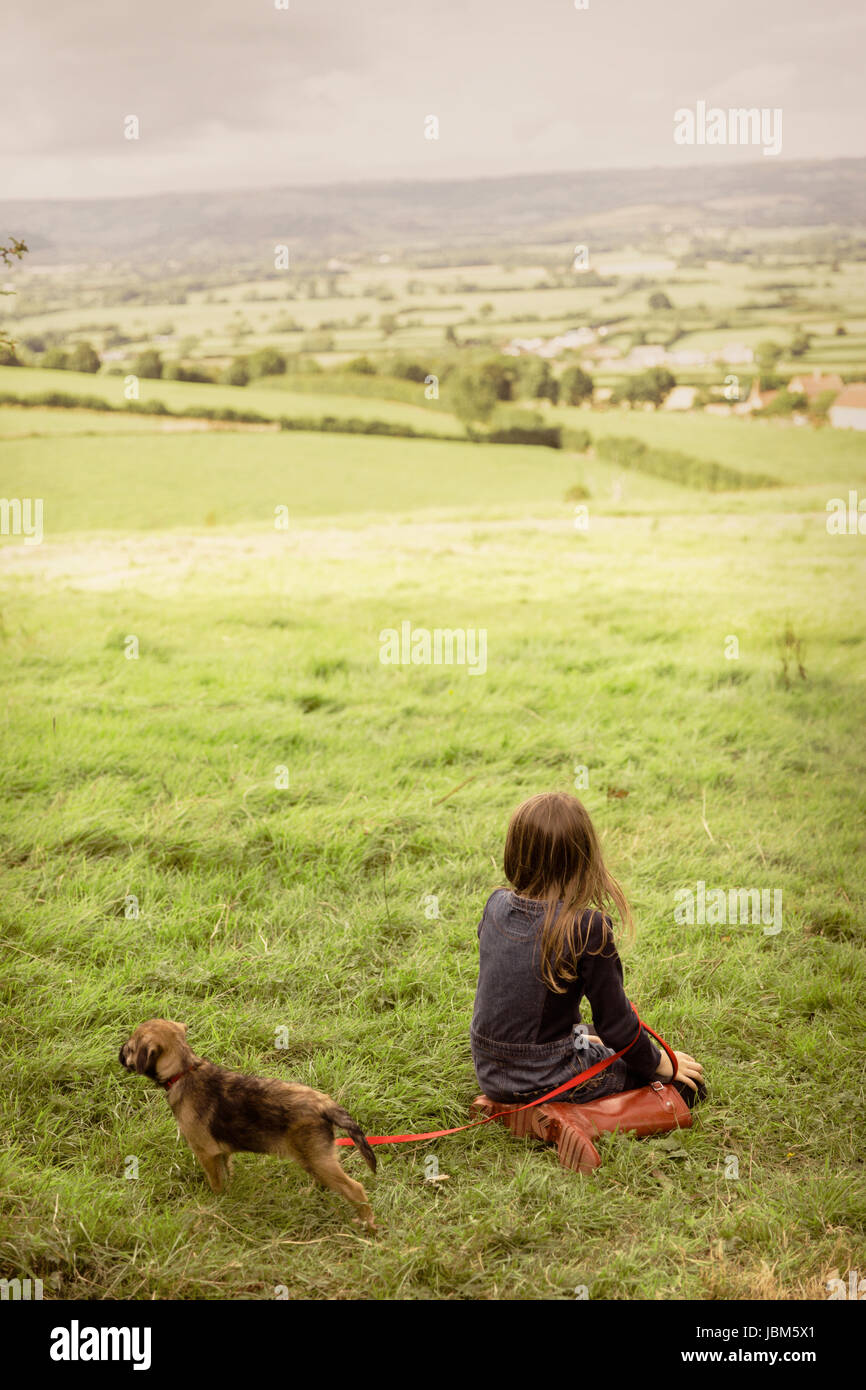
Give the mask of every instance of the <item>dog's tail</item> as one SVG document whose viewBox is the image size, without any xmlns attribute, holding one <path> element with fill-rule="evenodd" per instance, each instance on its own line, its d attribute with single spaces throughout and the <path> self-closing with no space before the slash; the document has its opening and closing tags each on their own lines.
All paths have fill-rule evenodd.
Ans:
<svg viewBox="0 0 866 1390">
<path fill-rule="evenodd" d="M 343 1107 L 333 1104 L 327 1114 L 327 1118 L 333 1124 L 346 1131 L 353 1140 L 367 1164 L 374 1173 L 376 1172 L 376 1156 L 367 1139 L 360 1127 Z"/>
</svg>

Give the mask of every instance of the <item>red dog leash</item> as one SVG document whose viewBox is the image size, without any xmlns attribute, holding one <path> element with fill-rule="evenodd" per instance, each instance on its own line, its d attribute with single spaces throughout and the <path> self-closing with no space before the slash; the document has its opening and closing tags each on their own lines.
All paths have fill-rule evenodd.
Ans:
<svg viewBox="0 0 866 1390">
<path fill-rule="evenodd" d="M 457 1127 L 421 1133 L 384 1136 L 367 1136 L 367 1142 L 371 1145 L 394 1144 L 406 1142 L 417 1142 L 447 1136 L 489 1123 L 506 1113 L 513 1113 L 540 1105 L 594 1077 L 626 1053 L 639 1039 L 642 1029 L 649 1033 L 661 1046 L 671 1062 L 673 1069 L 672 1075 L 676 1075 L 677 1065 L 674 1054 L 661 1037 L 641 1021 L 632 1004 L 639 1025 L 637 1034 L 626 1047 L 590 1067 L 544 1095 L 523 1105 L 512 1108 Z M 352 1138 L 343 1137 L 334 1139 L 337 1146 L 355 1146 Z"/>
</svg>

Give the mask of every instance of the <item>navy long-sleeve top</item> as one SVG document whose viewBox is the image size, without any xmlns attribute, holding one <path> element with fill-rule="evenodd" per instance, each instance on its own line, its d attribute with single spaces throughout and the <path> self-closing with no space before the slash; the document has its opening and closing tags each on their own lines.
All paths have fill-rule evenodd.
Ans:
<svg viewBox="0 0 866 1390">
<path fill-rule="evenodd" d="M 501 1097 L 555 1084 L 580 1070 L 580 1053 L 574 1049 L 574 1026 L 581 1022 L 580 1003 L 586 996 L 592 1009 L 593 1030 L 614 1053 L 633 1042 L 640 1026 L 624 991 L 622 965 L 613 939 L 611 919 L 598 911 L 586 911 L 575 924 L 587 944 L 576 960 L 576 980 L 563 982 L 564 994 L 551 991 L 541 978 L 539 945 L 545 905 L 500 888 L 488 900 L 479 926 L 480 970 L 470 1035 L 476 1072 L 488 1095 L 487 1084 Z M 662 1053 L 643 1031 L 623 1057 L 630 1071 L 649 1081 L 655 1078 Z M 604 923 L 609 930 L 602 950 Z"/>
</svg>

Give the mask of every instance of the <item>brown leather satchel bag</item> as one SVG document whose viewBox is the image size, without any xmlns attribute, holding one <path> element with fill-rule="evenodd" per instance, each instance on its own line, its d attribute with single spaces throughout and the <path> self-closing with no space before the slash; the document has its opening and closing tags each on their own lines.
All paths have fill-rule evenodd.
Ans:
<svg viewBox="0 0 866 1390">
<path fill-rule="evenodd" d="M 606 1097 L 594 1102 L 548 1102 L 531 1109 L 495 1104 L 485 1096 L 479 1096 L 473 1104 L 473 1112 L 486 1117 L 494 1115 L 517 1136 L 533 1136 L 557 1147 L 560 1163 L 576 1171 L 588 1172 L 600 1166 L 601 1158 L 592 1141 L 602 1132 L 634 1132 L 640 1137 L 692 1126 L 692 1112 L 674 1085 L 655 1081 L 649 1085 Z"/>
<path fill-rule="evenodd" d="M 620 1131 L 636 1133 L 640 1137 L 692 1126 L 692 1112 L 674 1085 L 654 1082 L 650 1085 L 582 1104 L 553 1104 L 539 1108 L 535 1134 L 547 1143 L 556 1143 L 561 1164 L 579 1171 L 588 1171 L 599 1166 L 601 1159 L 592 1141 L 599 1133 Z"/>
</svg>

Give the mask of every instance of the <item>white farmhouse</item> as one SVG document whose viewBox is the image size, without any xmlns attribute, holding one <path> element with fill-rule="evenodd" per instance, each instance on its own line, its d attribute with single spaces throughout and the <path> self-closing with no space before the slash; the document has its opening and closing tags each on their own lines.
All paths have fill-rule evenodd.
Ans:
<svg viewBox="0 0 866 1390">
<path fill-rule="evenodd" d="M 834 428 L 844 429 L 866 430 L 866 383 L 854 383 L 843 387 L 828 411 L 830 422 Z"/>
</svg>

